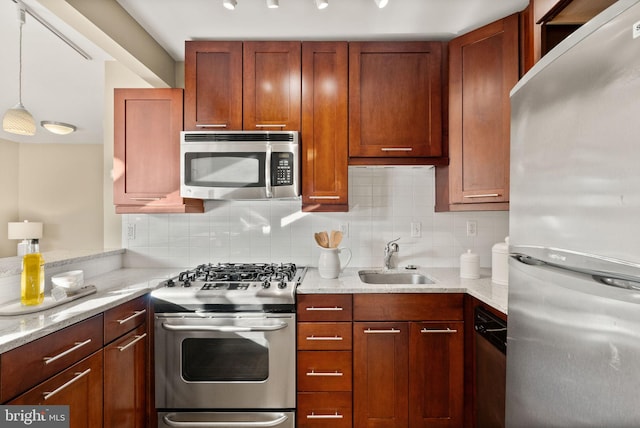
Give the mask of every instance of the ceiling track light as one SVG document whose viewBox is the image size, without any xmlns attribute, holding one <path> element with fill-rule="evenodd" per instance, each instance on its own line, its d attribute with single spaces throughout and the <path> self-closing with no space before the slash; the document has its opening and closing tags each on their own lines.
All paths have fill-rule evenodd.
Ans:
<svg viewBox="0 0 640 428">
<path fill-rule="evenodd" d="M 317 8 L 320 10 L 324 9 L 328 7 L 328 0 L 315 0 Z"/>
<path fill-rule="evenodd" d="M 234 10 L 237 5 L 237 1 L 235 0 L 223 0 L 223 5 L 226 9 L 230 10 Z"/>
<path fill-rule="evenodd" d="M 378 8 L 383 8 L 388 4 L 388 0 L 374 0 Z"/>
<path fill-rule="evenodd" d="M 267 7 L 271 9 L 274 9 L 279 7 L 279 0 L 266 0 Z"/>
<path fill-rule="evenodd" d="M 33 136 L 36 131 L 35 122 L 32 116 L 24 107 L 22 103 L 22 37 L 23 33 L 22 29 L 25 22 L 25 10 L 22 4 L 18 2 L 19 34 L 19 80 L 18 84 L 19 92 L 19 102 L 12 108 L 6 111 L 3 117 L 3 121 L 2 126 L 4 131 L 15 134 Z"/>
</svg>

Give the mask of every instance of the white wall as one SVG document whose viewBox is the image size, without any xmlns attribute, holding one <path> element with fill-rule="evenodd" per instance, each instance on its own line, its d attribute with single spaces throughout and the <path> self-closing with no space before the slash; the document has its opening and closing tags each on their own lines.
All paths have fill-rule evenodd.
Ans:
<svg viewBox="0 0 640 428">
<path fill-rule="evenodd" d="M 400 237 L 399 265 L 414 264 L 421 266 L 454 267 L 459 265 L 459 255 L 469 248 L 480 254 L 482 266 L 491 267 L 491 248 L 496 242 L 503 241 L 508 232 L 508 212 L 434 213 L 434 169 L 430 167 L 349 167 L 350 210 L 346 213 L 301 213 L 299 201 L 207 201 L 205 214 L 123 215 L 122 243 L 128 249 L 124 263 L 129 266 L 143 266 L 190 267 L 207 262 L 294 262 L 301 265 L 316 266 L 319 253 L 313 237 L 314 232 L 339 228 L 341 224 L 348 224 L 349 232 L 342 245 L 353 250 L 352 266 L 371 267 L 382 266 L 383 250 L 386 241 Z M 466 237 L 466 220 L 477 220 L 477 237 Z M 413 221 L 421 224 L 422 236 L 417 238 L 410 237 L 410 226 Z"/>
<path fill-rule="evenodd" d="M 17 241 L 8 240 L 7 235 L 7 223 L 22 220 L 19 218 L 18 195 L 18 170 L 19 148 L 18 143 L 0 139 L 0 241 L 0 257 L 16 256 L 16 251 Z"/>
</svg>

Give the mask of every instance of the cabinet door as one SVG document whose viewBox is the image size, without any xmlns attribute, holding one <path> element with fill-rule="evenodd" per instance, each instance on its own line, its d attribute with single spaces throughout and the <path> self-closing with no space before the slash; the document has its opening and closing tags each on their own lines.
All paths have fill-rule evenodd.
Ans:
<svg viewBox="0 0 640 428">
<path fill-rule="evenodd" d="M 353 387 L 354 405 L 354 428 L 407 428 L 408 424 L 408 382 L 409 370 L 408 363 L 409 341 L 408 322 L 390 322 L 376 323 L 356 322 L 354 326 L 353 338 L 354 342 L 354 383 Z"/>
<path fill-rule="evenodd" d="M 147 383 L 146 379 L 148 350 L 148 341 L 145 323 L 104 348 L 104 427 L 141 428 L 146 427 L 146 399 Z"/>
<path fill-rule="evenodd" d="M 185 130 L 242 130 L 242 42 L 192 41 L 186 41 L 185 46 L 185 83 L 184 126 Z"/>
<path fill-rule="evenodd" d="M 103 415 L 103 385 L 102 381 L 103 369 L 103 352 L 100 350 L 87 358 L 14 399 L 6 404 L 15 405 L 69 405 L 70 428 L 102 427 Z"/>
<path fill-rule="evenodd" d="M 300 130 L 301 72 L 301 42 L 245 42 L 243 52 L 243 125 L 245 130 Z"/>
<path fill-rule="evenodd" d="M 348 211 L 348 129 L 347 125 L 348 81 L 348 48 L 346 42 L 303 42 L 302 47 L 302 163 L 302 195 L 303 211 Z"/>
<path fill-rule="evenodd" d="M 438 157 L 442 155 L 441 69 L 442 45 L 436 42 L 361 42 L 349 44 L 349 157 Z"/>
<path fill-rule="evenodd" d="M 519 77 L 518 41 L 519 27 L 518 15 L 516 14 L 459 37 L 450 42 L 450 61 L 449 148 L 450 154 L 449 177 L 450 204 L 503 204 L 496 206 L 472 206 L 471 209 L 508 209 L 509 188 L 510 105 L 509 94 Z"/>
<path fill-rule="evenodd" d="M 414 428 L 425 427 L 445 427 L 450 428 L 463 426 L 464 384 L 464 339 L 463 322 L 429 322 L 421 323 L 411 322 L 410 326 L 409 395 L 409 426 Z"/>
<path fill-rule="evenodd" d="M 182 89 L 163 89 L 115 89 L 114 96 L 114 201 L 117 213 L 142 212 L 203 212 L 203 204 L 201 200 L 184 199 L 180 197 L 180 133 L 182 129 Z"/>
</svg>

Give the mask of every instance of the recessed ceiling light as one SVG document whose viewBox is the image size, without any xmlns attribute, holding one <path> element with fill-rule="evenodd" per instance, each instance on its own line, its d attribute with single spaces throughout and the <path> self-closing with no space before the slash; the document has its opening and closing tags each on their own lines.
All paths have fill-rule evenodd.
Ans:
<svg viewBox="0 0 640 428">
<path fill-rule="evenodd" d="M 267 6 L 269 8 L 278 8 L 279 6 L 279 0 L 266 0 Z"/>
<path fill-rule="evenodd" d="M 378 8 L 383 8 L 388 4 L 388 0 L 374 0 Z"/>
<path fill-rule="evenodd" d="M 41 121 L 41 126 L 48 130 L 50 132 L 60 135 L 66 135 L 71 133 L 75 131 L 76 127 L 73 125 L 65 123 L 52 121 Z"/>
<path fill-rule="evenodd" d="M 316 5 L 319 10 L 324 9 L 328 7 L 328 0 L 316 0 Z"/>
<path fill-rule="evenodd" d="M 226 9 L 233 10 L 234 10 L 237 4 L 237 1 L 235 0 L 225 0 L 223 1 L 223 5 Z"/>
</svg>

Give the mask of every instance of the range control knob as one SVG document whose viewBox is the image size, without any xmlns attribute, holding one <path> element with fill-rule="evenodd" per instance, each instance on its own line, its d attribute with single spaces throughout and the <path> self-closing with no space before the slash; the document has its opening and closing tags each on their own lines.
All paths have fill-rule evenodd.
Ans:
<svg viewBox="0 0 640 428">
<path fill-rule="evenodd" d="M 264 280 L 262 284 L 262 288 L 266 289 L 270 287 L 270 282 L 268 280 Z"/>
<path fill-rule="evenodd" d="M 282 289 L 286 288 L 287 285 L 286 282 L 282 281 L 281 280 L 278 284 L 278 288 Z"/>
<path fill-rule="evenodd" d="M 166 287 L 173 287 L 175 286 L 175 282 L 171 279 L 168 279 L 166 283 Z"/>
<path fill-rule="evenodd" d="M 191 286 L 191 282 L 188 278 L 183 281 L 183 287 L 189 287 Z"/>
</svg>

